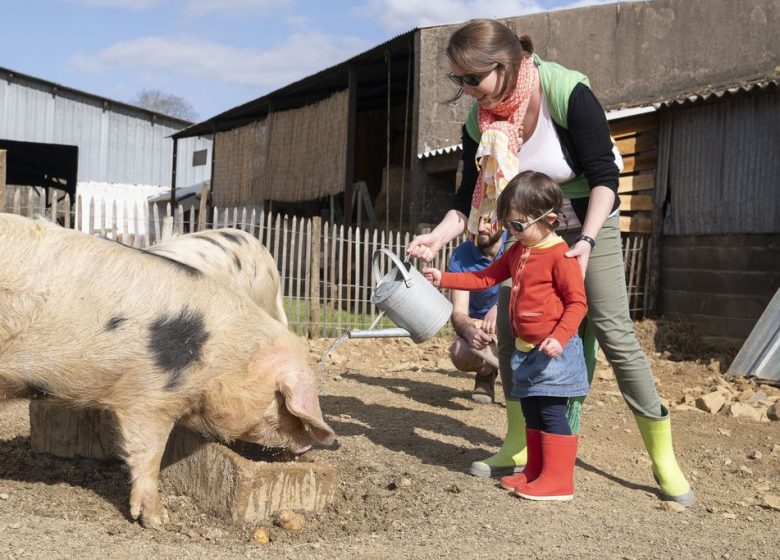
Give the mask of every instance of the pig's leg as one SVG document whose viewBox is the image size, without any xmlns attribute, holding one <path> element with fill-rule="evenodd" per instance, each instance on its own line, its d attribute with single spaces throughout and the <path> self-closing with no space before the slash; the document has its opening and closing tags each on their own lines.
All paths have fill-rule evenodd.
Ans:
<svg viewBox="0 0 780 560">
<path fill-rule="evenodd" d="M 125 459 L 131 473 L 130 514 L 133 519 L 141 518 L 141 523 L 146 527 L 158 529 L 169 519 L 159 495 L 159 475 L 161 459 L 173 424 L 167 416 L 155 418 L 154 412 L 147 409 L 121 412 L 116 412 L 123 440 Z"/>
</svg>

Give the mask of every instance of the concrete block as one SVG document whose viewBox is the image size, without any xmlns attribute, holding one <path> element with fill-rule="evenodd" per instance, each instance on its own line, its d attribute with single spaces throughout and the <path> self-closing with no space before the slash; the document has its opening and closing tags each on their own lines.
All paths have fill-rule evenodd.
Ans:
<svg viewBox="0 0 780 560">
<path fill-rule="evenodd" d="M 231 447 L 209 441 L 183 428 L 177 427 L 171 433 L 161 465 L 161 481 L 178 493 L 189 496 L 201 510 L 217 517 L 240 523 L 260 521 L 270 518 L 274 512 L 284 509 L 320 512 L 334 499 L 338 485 L 336 470 L 326 464 L 307 461 L 305 456 L 294 462 L 259 460 L 272 458 L 257 446 L 240 442 Z M 33 452 L 43 452 L 66 458 L 82 457 L 100 460 L 117 459 L 117 428 L 113 412 L 74 408 L 55 401 L 31 400 L 30 407 L 31 444 Z"/>
</svg>

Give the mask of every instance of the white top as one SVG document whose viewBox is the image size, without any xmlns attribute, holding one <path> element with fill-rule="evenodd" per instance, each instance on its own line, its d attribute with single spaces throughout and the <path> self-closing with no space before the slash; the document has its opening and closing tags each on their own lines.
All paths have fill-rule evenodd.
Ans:
<svg viewBox="0 0 780 560">
<path fill-rule="evenodd" d="M 559 139 L 544 95 L 542 95 L 539 117 L 533 134 L 523 142 L 518 156 L 519 166 L 519 172 L 531 170 L 546 174 L 559 184 L 574 178 L 575 174 L 568 164 L 563 153 Z M 561 222 L 558 229 L 572 229 L 581 227 L 581 224 L 573 209 L 570 199 L 564 198 L 562 210 L 567 220 Z M 613 152 L 617 166 L 622 172 L 623 162 L 617 147 L 613 145 Z M 616 215 L 619 211 L 615 211 L 611 215 Z"/>
</svg>

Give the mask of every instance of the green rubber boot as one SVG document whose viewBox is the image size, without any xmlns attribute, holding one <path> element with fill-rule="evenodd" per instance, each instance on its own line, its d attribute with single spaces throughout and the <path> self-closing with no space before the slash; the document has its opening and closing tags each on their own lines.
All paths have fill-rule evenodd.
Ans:
<svg viewBox="0 0 780 560">
<path fill-rule="evenodd" d="M 599 348 L 592 325 L 586 317 L 581 324 L 578 332 L 583 344 L 583 352 L 588 378 L 589 387 L 591 385 L 594 373 Z M 577 397 L 569 398 L 567 409 L 567 418 L 573 435 L 579 435 L 581 426 L 582 405 L 586 396 Z"/>
<path fill-rule="evenodd" d="M 525 421 L 522 411 L 520 402 L 515 400 L 506 400 L 507 432 L 501 449 L 494 455 L 481 461 L 473 462 L 470 469 L 470 474 L 481 477 L 491 477 L 508 475 L 521 471 L 526 462 L 526 448 Z"/>
<path fill-rule="evenodd" d="M 671 424 L 668 409 L 661 407 L 666 418 L 659 420 L 634 415 L 644 443 L 652 462 L 652 468 L 654 476 L 660 487 L 664 500 L 677 502 L 687 507 L 694 504 L 694 495 L 676 460 L 672 443 Z"/>
</svg>

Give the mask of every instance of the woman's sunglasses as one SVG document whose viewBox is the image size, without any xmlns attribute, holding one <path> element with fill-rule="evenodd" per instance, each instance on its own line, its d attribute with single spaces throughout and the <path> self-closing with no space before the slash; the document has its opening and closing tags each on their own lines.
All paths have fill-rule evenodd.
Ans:
<svg viewBox="0 0 780 560">
<path fill-rule="evenodd" d="M 535 223 L 541 220 L 549 214 L 555 211 L 552 208 L 538 217 L 528 222 L 522 222 L 517 220 L 513 220 L 505 222 L 504 225 L 505 229 L 509 230 L 513 230 L 518 233 L 522 233 L 528 228 Z"/>
<path fill-rule="evenodd" d="M 460 87 L 467 85 L 471 87 L 478 87 L 483 79 L 488 75 L 486 73 L 481 76 L 474 74 L 468 74 L 460 76 L 451 72 L 447 74 L 447 78 L 455 84 Z"/>
</svg>

